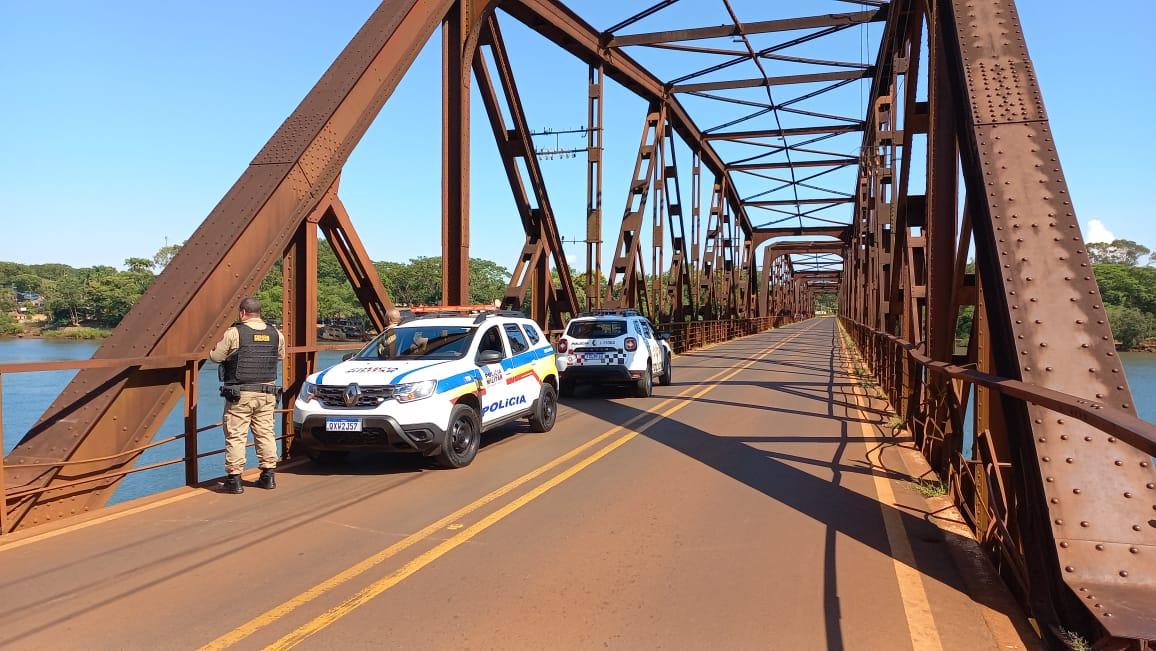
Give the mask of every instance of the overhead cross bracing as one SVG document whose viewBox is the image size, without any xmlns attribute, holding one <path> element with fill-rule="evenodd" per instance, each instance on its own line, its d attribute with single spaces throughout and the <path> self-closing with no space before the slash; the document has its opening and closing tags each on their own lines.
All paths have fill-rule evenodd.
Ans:
<svg viewBox="0 0 1156 651">
<path fill-rule="evenodd" d="M 875 72 L 874 55 L 889 9 L 888 3 L 848 3 L 844 2 L 772 3 L 721 0 L 711 10 L 719 17 L 712 25 L 703 20 L 704 3 L 661 2 L 609 26 L 607 44 L 629 54 L 652 70 L 660 70 L 669 91 L 701 128 L 703 136 L 725 161 L 731 182 L 753 227 L 850 225 L 853 194 L 866 109 L 864 99 Z"/>
</svg>

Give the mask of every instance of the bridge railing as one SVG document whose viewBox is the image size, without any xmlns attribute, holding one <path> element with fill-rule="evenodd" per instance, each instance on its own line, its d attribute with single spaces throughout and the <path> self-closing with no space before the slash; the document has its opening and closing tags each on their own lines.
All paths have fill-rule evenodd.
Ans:
<svg viewBox="0 0 1156 651">
<path fill-rule="evenodd" d="M 185 486 L 200 486 L 200 460 L 225 453 L 225 448 L 203 451 L 199 449 L 199 433 L 223 427 L 222 421 L 199 425 L 200 368 L 207 359 L 206 353 L 190 353 L 182 355 L 9 363 L 0 363 L 0 451 L 6 450 L 3 418 L 4 382 L 7 376 L 24 373 L 75 371 L 89 369 L 113 369 L 120 374 L 143 370 L 183 369 L 182 378 L 178 384 L 184 400 L 184 431 L 175 435 L 151 441 L 147 444 L 105 456 L 40 463 L 24 463 L 14 466 L 7 465 L 0 453 L 0 535 L 9 531 L 9 504 L 49 492 L 63 491 L 83 485 L 119 480 L 129 475 L 151 471 L 180 464 L 184 464 Z M 139 466 L 132 465 L 145 451 L 175 442 L 184 441 L 184 454 L 178 458 L 167 459 Z M 356 350 L 364 346 L 362 342 L 286 348 L 288 354 Z M 19 486 L 10 486 L 7 475 L 12 469 L 27 470 L 43 470 Z M 74 480 L 45 482 L 45 478 L 66 470 L 78 476 Z M 84 467 L 95 464 L 120 466 L 115 470 L 102 470 L 85 474 Z M 289 413 L 290 409 L 276 409 L 279 414 Z M 287 437 L 284 431 L 277 439 L 283 440 Z M 254 447 L 251 441 L 246 447 Z"/>
<path fill-rule="evenodd" d="M 1109 442 L 1131 446 L 1156 458 L 1156 426 L 1110 405 L 1016 380 L 985 373 L 972 368 L 934 360 L 923 353 L 920 346 L 841 316 L 842 325 L 854 342 L 863 361 L 934 470 L 945 480 L 947 491 L 980 542 L 994 557 L 998 568 L 1021 598 L 1029 593 L 1029 579 L 1025 550 L 1032 547 L 1017 523 L 1016 512 L 1021 501 L 1036 499 L 1030 491 L 1026 495 L 1016 486 L 1014 460 L 997 452 L 996 440 L 1005 440 L 1009 432 L 993 432 L 970 423 L 974 431 L 971 450 L 965 450 L 963 444 L 969 422 L 969 403 L 977 387 L 990 391 L 993 397 L 1043 407 L 1106 432 Z M 1047 508 L 1047 504 L 1028 504 L 1027 508 Z"/>
<path fill-rule="evenodd" d="M 679 353 L 753 334 L 792 323 L 806 317 L 787 315 L 756 317 L 741 319 L 674 322 L 659 323 L 655 324 L 658 330 L 669 334 L 669 341 L 675 353 Z"/>
</svg>

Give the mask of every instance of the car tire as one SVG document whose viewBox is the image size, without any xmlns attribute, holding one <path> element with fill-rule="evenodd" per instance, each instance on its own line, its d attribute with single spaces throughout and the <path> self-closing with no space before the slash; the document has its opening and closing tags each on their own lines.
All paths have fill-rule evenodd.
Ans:
<svg viewBox="0 0 1156 651">
<path fill-rule="evenodd" d="M 664 353 L 664 367 L 659 379 L 659 384 L 662 386 L 669 386 L 672 382 L 672 376 L 671 359 L 669 353 Z"/>
<path fill-rule="evenodd" d="M 532 432 L 541 433 L 550 431 L 553 427 L 556 420 L 558 406 L 557 399 L 557 392 L 549 382 L 542 384 L 540 394 L 529 417 L 529 423 Z"/>
<path fill-rule="evenodd" d="M 635 383 L 635 392 L 637 397 L 646 398 L 652 396 L 653 384 L 653 372 L 650 360 L 647 360 L 647 365 L 642 377 Z"/>
<path fill-rule="evenodd" d="M 445 439 L 435 460 L 441 466 L 445 468 L 461 468 L 467 466 L 474 460 L 480 447 L 481 429 L 481 421 L 475 409 L 465 404 L 458 404 L 453 407 L 445 435 Z"/>
<path fill-rule="evenodd" d="M 349 455 L 349 451 L 322 450 L 324 451 L 306 450 L 305 455 L 312 461 L 320 465 L 337 465 L 346 461 Z"/>
</svg>

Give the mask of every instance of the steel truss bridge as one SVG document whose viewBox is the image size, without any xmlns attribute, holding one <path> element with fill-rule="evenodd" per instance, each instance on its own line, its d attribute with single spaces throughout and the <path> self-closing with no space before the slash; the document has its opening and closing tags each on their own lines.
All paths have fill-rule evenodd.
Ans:
<svg viewBox="0 0 1156 651">
<path fill-rule="evenodd" d="M 812 318 L 817 294 L 837 294 L 842 343 L 831 338 L 830 349 L 850 350 L 894 411 L 893 428 L 909 434 L 1000 577 L 1048 645 L 1077 630 L 1104 648 L 1140 648 L 1156 636 L 1156 427 L 1139 420 L 1107 322 L 1013 0 L 845 0 L 846 12 L 767 19 L 742 15 L 726 0 L 726 24 L 653 32 L 638 29 L 678 1 L 664 0 L 601 31 L 559 0 L 396 0 L 378 8 L 90 361 L 0 365 L 0 378 L 27 371 L 79 369 L 75 377 L 0 466 L 0 540 L 101 509 L 125 476 L 155 467 L 134 465 L 143 450 L 183 439 L 187 483 L 199 486 L 199 471 L 197 374 L 207 351 L 233 319 L 235 305 L 280 261 L 284 277 L 283 327 L 291 353 L 283 375 L 289 397 L 317 364 L 317 251 L 320 234 L 332 248 L 375 328 L 383 327 L 392 302 L 340 197 L 341 168 L 428 40 L 442 39 L 442 294 L 445 305 L 469 304 L 471 92 L 478 90 L 510 185 L 525 239 L 502 303 L 523 310 L 554 334 L 578 311 L 595 308 L 638 308 L 671 332 L 680 353 Z M 572 275 L 502 31 L 513 20 L 589 65 L 584 273 Z M 603 106 L 607 81 L 621 85 L 646 101 L 631 178 L 604 179 Z M 882 32 L 872 56 L 822 59 L 798 53 L 809 44 L 832 42 L 867 23 Z M 868 79 L 870 91 L 837 114 L 812 107 Z M 160 423 L 179 404 L 186 432 L 172 439 L 153 440 Z M 626 183 L 626 208 L 604 216 L 603 186 Z M 956 327 L 962 308 L 975 311 L 965 349 L 956 350 Z M 641 63 L 667 56 L 687 68 L 661 77 Z M 718 125 L 695 121 L 704 105 L 738 112 Z M 769 75 L 770 65 L 789 66 L 792 75 Z M 681 187 L 679 171 L 690 165 L 690 188 Z M 678 147 L 691 150 L 690 160 L 675 160 Z"/>
</svg>

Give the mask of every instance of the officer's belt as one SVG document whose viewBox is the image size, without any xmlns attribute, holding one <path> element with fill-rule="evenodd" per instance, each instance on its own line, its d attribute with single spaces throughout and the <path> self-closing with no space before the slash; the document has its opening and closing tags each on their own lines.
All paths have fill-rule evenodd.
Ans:
<svg viewBox="0 0 1156 651">
<path fill-rule="evenodd" d="M 281 392 L 281 388 L 272 384 L 229 384 L 225 387 L 242 391 L 249 391 L 272 394 L 277 394 Z"/>
</svg>

